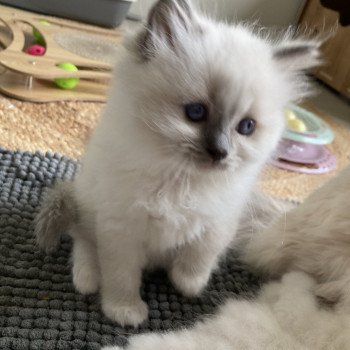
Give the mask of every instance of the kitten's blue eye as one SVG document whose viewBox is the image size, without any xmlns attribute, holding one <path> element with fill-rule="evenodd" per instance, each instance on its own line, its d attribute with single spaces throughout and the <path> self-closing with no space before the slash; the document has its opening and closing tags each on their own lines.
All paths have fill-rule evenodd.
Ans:
<svg viewBox="0 0 350 350">
<path fill-rule="evenodd" d="M 250 136 L 255 131 L 256 125 L 256 121 L 253 119 L 249 118 L 245 118 L 241 120 L 236 129 L 238 133 L 239 133 L 246 136 Z"/>
<path fill-rule="evenodd" d="M 207 108 L 204 104 L 200 103 L 192 103 L 185 105 L 185 109 L 186 117 L 190 120 L 194 122 L 201 122 L 206 120 L 207 118 Z"/>
</svg>

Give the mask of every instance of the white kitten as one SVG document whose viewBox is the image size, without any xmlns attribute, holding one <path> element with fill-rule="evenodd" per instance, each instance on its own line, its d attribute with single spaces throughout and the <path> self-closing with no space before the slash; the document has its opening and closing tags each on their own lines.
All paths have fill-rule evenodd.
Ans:
<svg viewBox="0 0 350 350">
<path fill-rule="evenodd" d="M 248 28 L 214 22 L 198 14 L 186 0 L 160 0 L 151 11 L 147 28 L 127 45 L 128 51 L 116 69 L 116 77 L 102 119 L 89 144 L 81 172 L 74 184 L 61 184 L 49 193 L 37 218 L 36 233 L 39 244 L 48 249 L 56 244 L 60 234 L 69 228 L 74 239 L 73 262 L 73 280 L 76 288 L 83 293 L 101 292 L 103 312 L 110 318 L 122 324 L 138 325 L 147 318 L 147 306 L 141 299 L 139 293 L 142 269 L 150 265 L 160 265 L 167 268 L 172 282 L 185 295 L 196 295 L 204 288 L 218 260 L 235 236 L 238 221 L 260 168 L 276 145 L 284 127 L 283 107 L 290 101 L 301 96 L 305 91 L 302 70 L 317 64 L 318 42 L 286 39 L 272 43 L 253 34 Z"/>
<path fill-rule="evenodd" d="M 262 350 L 344 350 L 349 348 L 350 336 L 350 314 L 340 308 L 324 310 L 319 307 L 315 296 L 311 291 L 315 285 L 313 279 L 301 272 L 292 272 L 285 275 L 280 283 L 271 282 L 264 287 L 256 301 L 231 300 L 224 305 L 218 315 L 203 322 L 199 322 L 191 329 L 161 334 L 156 333 L 131 337 L 129 345 L 124 350 Z M 118 346 L 103 347 L 103 350 L 122 350 Z"/>
<path fill-rule="evenodd" d="M 317 295 L 326 299 L 331 302 L 340 302 L 349 309 L 350 304 L 350 192 L 350 167 L 313 194 L 300 206 L 289 212 L 285 218 L 281 218 L 271 227 L 261 234 L 252 237 L 245 251 L 244 260 L 261 270 L 275 277 L 280 275 L 290 270 L 300 270 L 312 274 L 316 279 L 318 283 L 315 291 Z"/>
</svg>

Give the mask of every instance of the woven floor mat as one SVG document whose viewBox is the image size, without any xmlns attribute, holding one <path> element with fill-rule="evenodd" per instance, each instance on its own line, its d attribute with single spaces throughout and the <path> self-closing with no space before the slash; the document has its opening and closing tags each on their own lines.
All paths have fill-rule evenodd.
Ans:
<svg viewBox="0 0 350 350">
<path fill-rule="evenodd" d="M 121 345 L 125 344 L 129 335 L 141 332 L 172 329 L 193 323 L 196 319 L 214 312 L 217 306 L 228 297 L 240 295 L 246 297 L 252 296 L 259 286 L 259 279 L 253 275 L 231 254 L 221 263 L 220 268 L 213 276 L 207 289 L 200 298 L 185 298 L 177 293 L 162 272 L 145 275 L 141 295 L 150 307 L 149 320 L 137 331 L 130 328 L 121 328 L 104 317 L 100 310 L 99 297 L 95 295 L 86 297 L 76 292 L 73 287 L 69 257 L 71 249 L 71 240 L 67 237 L 63 238 L 59 250 L 51 255 L 47 255 L 39 250 L 34 243 L 32 225 L 43 191 L 57 179 L 72 180 L 77 169 L 77 163 L 71 159 L 52 154 L 29 153 L 13 152 L 0 149 L 0 349 L 9 350 L 97 350 L 103 345 L 114 344 Z"/>
</svg>

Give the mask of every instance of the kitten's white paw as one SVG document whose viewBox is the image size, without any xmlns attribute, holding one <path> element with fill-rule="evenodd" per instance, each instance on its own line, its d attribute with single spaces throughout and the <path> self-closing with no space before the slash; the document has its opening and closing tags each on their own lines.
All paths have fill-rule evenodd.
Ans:
<svg viewBox="0 0 350 350">
<path fill-rule="evenodd" d="M 182 294 L 186 296 L 191 297 L 199 295 L 206 286 L 208 282 L 210 275 L 209 273 L 196 274 L 192 273 L 188 274 L 180 268 L 174 265 L 170 273 L 170 278 L 176 289 L 178 289 Z"/>
<path fill-rule="evenodd" d="M 105 315 L 110 319 L 116 322 L 122 326 L 132 326 L 137 327 L 141 324 L 147 319 L 148 315 L 148 307 L 146 303 L 141 300 L 134 301 L 136 302 L 131 302 L 128 305 L 115 303 L 107 301 L 107 302 L 102 301 L 102 308 Z"/>
<path fill-rule="evenodd" d="M 93 294 L 99 291 L 99 271 L 95 268 L 88 265 L 74 264 L 73 269 L 73 283 L 76 289 L 82 294 Z"/>
</svg>

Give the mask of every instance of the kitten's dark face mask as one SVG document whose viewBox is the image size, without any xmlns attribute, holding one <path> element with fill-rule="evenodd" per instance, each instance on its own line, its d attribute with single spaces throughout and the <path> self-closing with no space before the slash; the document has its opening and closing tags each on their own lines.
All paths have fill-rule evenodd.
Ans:
<svg viewBox="0 0 350 350">
<path fill-rule="evenodd" d="M 209 112 L 211 108 L 204 103 L 198 102 L 186 104 L 184 107 L 184 112 L 188 121 L 197 125 L 200 130 L 201 135 L 203 152 L 206 157 L 215 164 L 224 163 L 227 158 L 229 157 L 232 145 L 231 139 L 235 136 L 232 135 L 232 131 L 244 136 L 249 137 L 254 133 L 256 126 L 256 122 L 254 119 L 247 117 L 242 119 L 233 131 L 231 126 L 232 122 L 230 116 L 220 115 Z"/>
<path fill-rule="evenodd" d="M 228 156 L 230 149 L 230 137 L 221 125 L 210 125 L 209 118 L 209 108 L 205 104 L 197 102 L 198 103 L 190 103 L 184 106 L 184 110 L 186 117 L 191 123 L 202 124 L 197 127 L 201 127 L 203 135 L 203 147 L 205 151 L 209 156 L 213 162 L 219 162 L 223 160 Z"/>
</svg>

